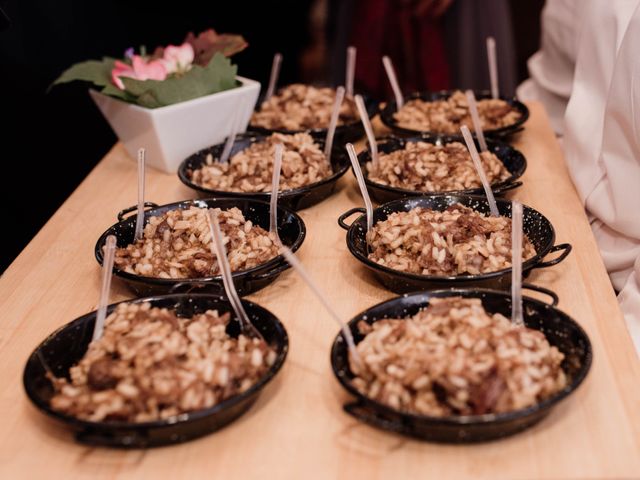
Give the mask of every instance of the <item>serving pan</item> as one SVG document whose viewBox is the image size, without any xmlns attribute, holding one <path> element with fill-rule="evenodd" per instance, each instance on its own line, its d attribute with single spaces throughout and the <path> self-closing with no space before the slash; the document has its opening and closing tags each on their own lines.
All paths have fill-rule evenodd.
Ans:
<svg viewBox="0 0 640 480">
<path fill-rule="evenodd" d="M 592 347 L 587 334 L 574 320 L 556 307 L 557 299 L 554 293 L 536 286 L 532 288 L 550 294 L 554 300 L 551 305 L 526 296 L 523 299 L 524 322 L 527 327 L 541 331 L 552 346 L 556 346 L 566 357 L 561 366 L 567 377 L 567 386 L 554 395 L 532 406 L 511 412 L 492 414 L 461 416 L 435 417 L 399 411 L 365 396 L 351 384 L 354 376 L 349 367 L 348 348 L 341 332 L 335 339 L 331 351 L 331 363 L 334 374 L 342 386 L 355 400 L 344 405 L 344 410 L 359 420 L 377 428 L 429 441 L 453 443 L 465 443 L 491 440 L 517 433 L 535 424 L 547 416 L 554 407 L 573 393 L 587 376 L 592 362 Z M 356 326 L 361 320 L 371 324 L 384 318 L 404 318 L 414 315 L 427 306 L 431 299 L 457 296 L 480 299 L 486 311 L 492 314 L 499 313 L 509 318 L 511 314 L 511 293 L 485 289 L 455 289 L 422 292 L 401 296 L 376 305 L 356 315 L 348 324 L 357 345 L 364 337 Z"/>
<path fill-rule="evenodd" d="M 399 198 L 411 196 L 438 195 L 446 194 L 455 195 L 466 195 L 483 194 L 483 186 L 463 190 L 440 192 L 426 192 L 406 189 L 378 183 L 370 179 L 366 166 L 371 160 L 371 151 L 367 148 L 358 155 L 358 159 L 363 172 L 368 191 L 372 198 L 379 203 L 387 202 Z M 512 190 L 521 186 L 523 182 L 518 180 L 525 172 L 527 165 L 526 159 L 522 153 L 506 143 L 488 139 L 487 146 L 489 151 L 495 154 L 509 172 L 510 176 L 505 180 L 491 185 L 494 195 L 501 196 Z M 378 141 L 378 152 L 387 154 L 405 148 L 407 143 L 424 142 L 436 144 L 451 143 L 451 141 L 427 137 L 412 137 L 406 138 L 388 137 Z"/>
<path fill-rule="evenodd" d="M 241 300 L 251 321 L 271 347 L 275 349 L 277 356 L 274 363 L 259 381 L 244 392 L 229 398 L 209 408 L 182 414 L 163 420 L 140 423 L 116 421 L 87 421 L 51 409 L 50 400 L 54 394 L 54 388 L 47 375 L 47 368 L 57 377 L 69 377 L 69 368 L 78 363 L 84 355 L 92 338 L 96 315 L 95 311 L 79 317 L 51 334 L 34 350 L 27 361 L 23 374 L 23 383 L 28 397 L 38 410 L 72 431 L 79 442 L 95 445 L 130 448 L 140 448 L 184 442 L 220 429 L 246 412 L 257 399 L 263 389 L 276 375 L 284 363 L 288 350 L 288 337 L 284 326 L 271 312 L 252 302 Z M 227 300 L 219 296 L 204 294 L 173 294 L 139 299 L 124 303 L 138 303 L 149 302 L 153 307 L 173 309 L 181 317 L 189 317 L 211 310 L 217 310 L 221 313 L 231 312 L 232 318 L 227 327 L 227 333 L 236 338 L 240 332 L 240 326 Z M 113 304 L 108 307 L 108 313 L 112 312 L 119 304 Z"/>
<path fill-rule="evenodd" d="M 381 112 L 380 117 L 382 122 L 393 131 L 399 134 L 411 136 L 419 135 L 432 138 L 440 138 L 446 141 L 456 140 L 463 141 L 462 134 L 450 134 L 425 130 L 419 130 L 401 127 L 396 120 L 393 115 L 397 110 L 397 105 L 395 99 L 389 101 Z M 522 130 L 524 123 L 529 119 L 529 110 L 527 106 L 515 98 L 504 97 L 500 97 L 520 113 L 520 118 L 513 124 L 500 128 L 483 130 L 484 136 L 495 138 L 506 138 Z M 454 90 L 443 90 L 435 92 L 416 92 L 406 97 L 405 102 L 415 99 L 420 99 L 424 101 L 435 101 L 449 98 L 454 92 Z M 475 96 L 477 100 L 490 99 L 492 95 L 487 91 L 476 91 Z"/>
<path fill-rule="evenodd" d="M 345 174 L 351 164 L 342 145 L 336 142 L 332 151 L 331 162 L 333 174 L 326 178 L 305 186 L 280 192 L 278 196 L 280 205 L 296 210 L 307 208 L 316 204 L 330 196 L 335 190 L 338 179 Z M 243 199 L 255 199 L 269 201 L 271 192 L 236 192 L 210 189 L 197 184 L 192 181 L 192 172 L 204 165 L 209 154 L 215 159 L 219 157 L 224 147 L 223 143 L 196 152 L 183 161 L 178 170 L 179 179 L 187 186 L 196 191 L 200 197 L 217 197 Z M 251 134 L 244 134 L 237 137 L 231 151 L 231 156 L 247 148 L 252 144 L 263 141 L 267 138 L 267 135 Z M 323 138 L 314 140 L 323 150 L 325 142 Z"/>
<path fill-rule="evenodd" d="M 338 145 L 343 145 L 349 142 L 354 142 L 361 138 L 364 134 L 364 128 L 360 120 L 358 120 L 348 124 L 338 125 L 335 132 L 334 140 Z M 270 129 L 253 125 L 250 123 L 248 129 L 250 131 L 267 135 L 274 133 L 292 134 L 306 132 L 318 140 L 325 140 L 328 128 L 320 128 L 293 130 L 283 129 Z M 360 93 L 363 98 L 370 120 L 379 112 L 379 102 L 367 95 Z M 263 95 L 261 95 L 256 105 L 256 111 L 258 111 L 263 101 Z"/>
<path fill-rule="evenodd" d="M 511 280 L 511 268 L 483 274 L 470 274 L 443 276 L 431 275 L 421 275 L 403 272 L 378 264 L 368 258 L 368 246 L 366 240 L 366 217 L 364 208 L 353 208 L 339 216 L 338 224 L 347 231 L 346 238 L 348 249 L 354 257 L 372 271 L 385 287 L 394 292 L 401 293 L 427 289 L 447 288 L 478 287 L 503 289 L 509 287 Z M 523 262 L 523 275 L 528 275 L 533 269 L 549 267 L 560 263 L 570 252 L 572 247 L 569 243 L 555 244 L 555 230 L 547 218 L 539 212 L 527 206 L 523 206 L 523 230 L 535 248 L 536 253 L 534 257 Z M 386 219 L 391 213 L 409 211 L 417 207 L 439 211 L 443 211 L 450 206 L 458 203 L 486 215 L 491 213 L 486 197 L 466 195 L 434 195 L 399 199 L 383 204 L 373 211 L 373 224 Z M 496 199 L 500 216 L 511 217 L 511 202 L 503 199 Z M 349 225 L 345 224 L 345 219 L 357 213 L 361 215 Z M 555 252 L 561 252 L 558 256 L 550 260 L 544 260 L 544 256 Z"/>
<path fill-rule="evenodd" d="M 145 205 L 151 208 L 145 212 L 145 218 L 161 215 L 169 211 L 179 209 L 187 209 L 193 206 L 203 208 L 219 208 L 224 210 L 234 207 L 239 208 L 246 219 L 268 231 L 269 227 L 270 204 L 254 199 L 240 199 L 210 198 L 199 200 L 189 200 L 160 206 L 149 202 Z M 187 279 L 183 278 L 169 279 L 145 276 L 129 273 L 114 267 L 114 275 L 126 283 L 129 288 L 139 296 L 167 293 L 178 284 L 191 283 L 209 293 L 224 294 L 221 275 L 202 278 Z M 282 272 L 290 267 L 280 254 L 273 259 L 250 269 L 233 272 L 234 283 L 239 294 L 244 295 L 257 291 L 274 281 Z M 103 249 L 107 236 L 116 235 L 118 247 L 124 247 L 134 242 L 136 215 L 125 218 L 126 215 L 136 211 L 137 205 L 121 211 L 118 215 L 118 221 L 100 236 L 95 246 L 95 256 L 101 266 L 103 261 Z M 294 251 L 300 247 L 306 235 L 306 228 L 302 219 L 295 212 L 278 205 L 278 233 L 283 244 Z"/>
</svg>

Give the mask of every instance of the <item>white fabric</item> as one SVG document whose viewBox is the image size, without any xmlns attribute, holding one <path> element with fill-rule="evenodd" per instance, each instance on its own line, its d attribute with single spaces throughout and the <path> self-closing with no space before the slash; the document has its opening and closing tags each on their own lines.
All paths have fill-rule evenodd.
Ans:
<svg viewBox="0 0 640 480">
<path fill-rule="evenodd" d="M 636 260 L 634 268 L 618 297 L 628 328 L 635 345 L 636 351 L 640 353 L 640 319 L 639 321 L 640 311 L 640 255 Z"/>
<path fill-rule="evenodd" d="M 559 135 L 563 134 L 564 115 L 571 94 L 578 46 L 581 15 L 584 5 L 584 0 L 547 0 L 541 16 L 541 43 L 540 50 L 533 55 L 527 62 L 530 77 L 517 88 L 517 95 L 520 100 L 536 100 L 543 103 L 549 115 L 553 129 Z"/>
<path fill-rule="evenodd" d="M 603 171 L 598 162 L 601 150 L 604 125 L 604 114 L 618 49 L 634 9 L 638 5 L 638 0 L 585 0 L 583 7 L 583 24 L 580 35 L 580 41 L 572 91 L 565 118 L 565 156 L 575 185 L 584 201 L 593 190 L 602 177 Z"/>
<path fill-rule="evenodd" d="M 573 181 L 593 221 L 592 228 L 613 285 L 620 292 L 619 300 L 636 347 L 640 352 L 640 99 L 640 57 L 637 52 L 640 41 L 640 0 L 590 0 L 584 3 L 584 22 L 581 34 L 572 95 L 566 112 L 564 145 L 566 159 Z"/>
</svg>

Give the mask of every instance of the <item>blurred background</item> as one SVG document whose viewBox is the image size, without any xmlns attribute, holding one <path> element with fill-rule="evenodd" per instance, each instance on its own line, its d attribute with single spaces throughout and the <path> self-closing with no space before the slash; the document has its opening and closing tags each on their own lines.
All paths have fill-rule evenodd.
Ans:
<svg viewBox="0 0 640 480">
<path fill-rule="evenodd" d="M 47 89 L 60 73 L 75 62 L 104 56 L 121 57 L 128 47 L 180 44 L 189 30 L 197 33 L 212 27 L 220 33 L 240 33 L 249 41 L 249 48 L 233 57 L 241 75 L 267 83 L 273 54 L 278 51 L 284 55 L 279 84 L 298 82 L 343 84 L 346 46 L 358 47 L 356 87 L 383 101 L 391 96 L 380 58 L 386 54 L 393 59 L 404 91 L 452 88 L 488 89 L 489 82 L 486 64 L 485 37 L 492 34 L 497 40 L 502 94 L 513 94 L 518 83 L 527 77 L 526 61 L 539 46 L 539 16 L 545 0 L 321 0 L 206 2 L 184 0 L 169 7 L 154 1 L 105 0 L 99 3 L 77 0 L 0 0 L 0 85 L 4 132 L 4 184 L 11 182 L 17 188 L 2 188 L 3 204 L 8 204 L 10 235 L 6 235 L 0 266 L 4 270 L 117 140 L 87 93 L 87 86 L 78 83 Z M 23 193 L 16 196 L 18 186 Z"/>
</svg>

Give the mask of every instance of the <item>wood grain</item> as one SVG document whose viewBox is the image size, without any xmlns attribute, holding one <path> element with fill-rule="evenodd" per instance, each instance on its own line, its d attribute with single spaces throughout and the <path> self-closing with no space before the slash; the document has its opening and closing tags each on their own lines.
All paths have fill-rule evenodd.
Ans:
<svg viewBox="0 0 640 480">
<path fill-rule="evenodd" d="M 595 358 L 591 373 L 582 387 L 542 422 L 527 432 L 500 441 L 468 446 L 437 445 L 411 440 L 359 424 L 341 410 L 346 397 L 332 376 L 328 350 L 339 329 L 293 272 L 286 273 L 268 288 L 249 297 L 274 312 L 286 324 L 292 349 L 283 370 L 247 415 L 215 434 L 181 445 L 143 451 L 97 449 L 76 444 L 68 433 L 39 414 L 29 403 L 23 391 L 21 377 L 25 361 L 35 346 L 56 328 L 96 307 L 100 274 L 92 252 L 97 237 L 115 221 L 116 212 L 136 202 L 136 166 L 120 145 L 116 145 L 38 234 L 0 279 L 0 410 L 4 419 L 0 435 L 0 478 L 225 478 L 456 478 L 521 479 L 636 478 L 640 475 L 640 366 L 581 205 L 568 176 L 561 152 L 541 105 L 530 104 L 532 116 L 516 143 L 530 162 L 522 187 L 514 193 L 519 200 L 543 212 L 557 229 L 557 242 L 571 242 L 575 249 L 562 264 L 533 274 L 531 281 L 554 289 L 561 298 L 560 307 L 584 326 L 593 343 Z M 349 254 L 336 216 L 361 202 L 350 172 L 340 181 L 338 193 L 323 203 L 301 213 L 309 231 L 299 256 L 345 319 L 374 304 L 392 297 Z M 148 199 L 161 204 L 193 197 L 192 193 L 173 176 L 150 170 L 147 182 Z M 115 280 L 112 301 L 128 298 L 131 293 Z"/>
</svg>

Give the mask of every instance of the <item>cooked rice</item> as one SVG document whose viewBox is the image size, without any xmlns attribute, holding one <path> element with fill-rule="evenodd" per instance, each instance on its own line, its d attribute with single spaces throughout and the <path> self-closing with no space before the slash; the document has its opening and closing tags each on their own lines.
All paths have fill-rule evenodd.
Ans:
<svg viewBox="0 0 640 480">
<path fill-rule="evenodd" d="M 389 215 L 386 220 L 376 223 L 367 236 L 371 250 L 368 256 L 374 262 L 396 270 L 414 274 L 442 276 L 466 274 L 482 274 L 505 269 L 511 267 L 511 219 L 506 217 L 495 217 L 487 216 L 459 204 L 454 204 L 442 212 L 418 207 L 406 212 L 396 212 Z M 527 237 L 523 234 L 523 261 L 536 255 L 535 248 Z"/>
<path fill-rule="evenodd" d="M 356 346 L 363 365 L 350 361 L 351 369 L 354 373 L 353 385 L 364 395 L 399 411 L 438 417 L 509 412 L 531 406 L 555 394 L 566 386 L 567 380 L 561 366 L 564 356 L 556 347 L 550 345 L 542 332 L 516 325 L 500 314 L 490 314 L 485 311 L 480 299 L 432 298 L 429 306 L 414 316 L 403 319 L 382 319 L 370 325 L 362 321 L 359 325 L 361 332 L 367 336 Z"/>
<path fill-rule="evenodd" d="M 230 319 L 229 313 L 220 315 L 214 310 L 189 318 L 178 318 L 174 311 L 152 307 L 149 303 L 136 304 L 121 304 L 106 318 L 103 336 L 90 344 L 83 358 L 70 369 L 70 380 L 63 378 L 52 379 L 56 392 L 50 403 L 54 410 L 82 419 L 95 422 L 108 421 L 145 422 L 169 418 L 184 413 L 212 407 L 226 399 L 246 391 L 261 378 L 276 359 L 276 353 L 262 340 L 241 335 L 234 339 L 225 332 Z"/>
<path fill-rule="evenodd" d="M 473 130 L 473 127 L 466 96 L 462 91 L 455 91 L 450 97 L 441 100 L 429 101 L 418 99 L 409 100 L 399 111 L 393 114 L 398 126 L 412 130 L 432 132 L 446 134 L 460 134 L 460 128 L 463 124 Z M 522 114 L 502 99 L 482 99 L 477 101 L 477 107 L 481 125 L 483 130 L 492 130 L 512 125 L 520 119 Z"/>
<path fill-rule="evenodd" d="M 192 206 L 187 209 L 172 210 L 162 215 L 149 217 L 142 239 L 123 248 L 117 248 L 115 255 L 115 267 L 128 273 L 149 277 L 168 278 L 200 278 L 220 275 L 217 258 L 211 251 L 212 242 L 206 209 Z M 246 270 L 267 262 L 278 255 L 275 236 L 245 218 L 237 207 L 226 210 L 216 209 L 230 265 L 232 272 Z"/>
<path fill-rule="evenodd" d="M 281 89 L 267 101 L 262 104 L 259 111 L 254 113 L 251 120 L 251 125 L 268 129 L 298 130 L 317 129 L 326 129 L 329 125 L 336 94 L 334 88 L 319 88 L 308 85 L 298 84 L 293 84 Z M 348 124 L 356 122 L 359 118 L 355 104 L 351 99 L 345 97 L 342 103 L 338 120 L 338 125 Z"/>
<path fill-rule="evenodd" d="M 481 182 L 467 148 L 459 142 L 455 142 L 439 145 L 421 141 L 407 143 L 405 147 L 386 154 L 380 153 L 378 163 L 375 167 L 371 161 L 366 164 L 369 179 L 373 182 L 407 190 L 427 192 L 441 192 L 474 189 L 482 186 Z M 499 183 L 509 178 L 510 174 L 504 165 L 494 153 L 484 151 L 480 156 L 488 181 L 492 184 Z"/>
<path fill-rule="evenodd" d="M 264 140 L 253 144 L 233 156 L 227 164 L 221 164 L 215 161 L 210 153 L 207 157 L 205 163 L 202 167 L 189 172 L 193 183 L 212 190 L 242 192 L 271 192 L 275 146 L 279 143 L 284 145 L 280 182 L 280 191 L 295 189 L 318 182 L 332 175 L 332 167 L 320 147 L 308 133 L 286 135 L 275 133 Z"/>
</svg>

